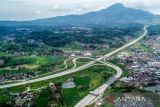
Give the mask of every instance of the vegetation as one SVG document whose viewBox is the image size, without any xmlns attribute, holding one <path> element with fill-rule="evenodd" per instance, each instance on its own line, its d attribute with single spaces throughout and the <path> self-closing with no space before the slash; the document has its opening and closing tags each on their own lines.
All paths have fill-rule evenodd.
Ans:
<svg viewBox="0 0 160 107">
<path fill-rule="evenodd" d="M 65 57 L 53 56 L 20 56 L 18 57 L 3 57 L 0 59 L 4 59 L 6 61 L 5 66 L 13 66 L 25 64 L 35 65 L 39 65 L 52 64 L 58 64 L 62 62 L 63 62 L 64 58 Z"/>
<path fill-rule="evenodd" d="M 51 27 L 33 26 L 31 27 L 27 26 L 22 29 L 18 27 L 1 26 L 0 29 L 0 35 L 1 33 L 0 40 L 1 40 L 0 45 L 0 52 L 7 52 L 11 54 L 20 54 L 24 53 L 28 55 L 36 54 L 39 55 L 50 55 L 65 54 L 62 52 L 66 49 L 71 50 L 87 50 L 88 48 L 92 50 L 101 50 L 104 48 L 97 46 L 100 45 L 107 45 L 111 48 L 116 48 L 122 45 L 126 42 L 124 37 L 128 36 L 129 35 L 133 37 L 137 37 L 136 32 L 142 31 L 141 27 L 143 26 L 137 24 L 137 25 L 134 26 L 118 27 L 109 28 L 104 26 L 102 27 L 99 26 L 87 27 L 88 30 L 79 28 L 75 29 L 74 30 L 72 26 L 56 27 Z"/>
<path fill-rule="evenodd" d="M 51 90 L 49 89 L 44 89 L 46 90 L 42 90 L 41 93 L 36 100 L 35 105 L 37 107 L 47 107 L 49 102 L 49 99 L 48 101 L 50 94 L 51 96 Z"/>
<path fill-rule="evenodd" d="M 138 43 L 133 46 L 136 48 L 138 48 L 143 50 L 147 52 L 151 51 L 152 49 L 148 46 L 143 43 Z"/>
<path fill-rule="evenodd" d="M 6 90 L 0 90 L 0 105 L 3 104 L 7 104 L 7 102 L 9 102 L 11 98 L 11 97 L 8 91 Z"/>
<path fill-rule="evenodd" d="M 78 101 L 80 98 L 78 90 L 75 88 L 70 88 L 68 89 L 63 89 L 63 93 L 65 105 L 68 107 L 70 107 L 74 106 L 75 103 L 78 102 Z"/>
<path fill-rule="evenodd" d="M 86 63 L 90 61 L 93 61 L 87 58 L 80 58 L 76 60 L 77 62 L 82 63 Z"/>
<path fill-rule="evenodd" d="M 70 89 L 61 89 L 63 90 L 62 96 L 63 94 L 65 105 L 68 107 L 70 107 L 70 105 L 74 105 L 77 101 L 84 97 L 90 90 L 93 90 L 99 86 L 103 83 L 107 81 L 109 77 L 108 78 L 104 78 L 105 76 L 103 75 L 107 75 L 111 76 L 110 73 L 111 71 L 116 72 L 112 70 L 113 69 L 105 66 L 94 66 L 92 67 L 91 67 L 81 71 L 81 72 L 74 73 L 66 76 L 60 77 L 54 79 L 48 80 L 41 82 L 34 83 L 32 84 L 28 84 L 21 86 L 19 86 L 11 88 L 8 89 L 8 92 L 21 92 L 25 91 L 28 86 L 32 89 L 36 89 L 42 87 L 48 87 L 48 85 L 50 82 L 57 83 L 62 83 L 71 78 L 74 78 L 74 81 L 76 85 L 76 88 Z M 39 105 L 43 105 L 43 106 L 47 104 L 48 100 L 49 99 L 47 95 L 49 95 L 50 91 L 46 91 L 49 89 L 44 89 L 36 101 L 37 106 L 40 107 L 42 107 Z M 69 98 L 75 100 L 70 100 L 68 101 Z M 106 72 L 105 74 L 103 73 L 104 71 Z M 108 71 L 109 73 L 107 73 Z M 95 69 L 97 70 L 94 70 Z"/>
<path fill-rule="evenodd" d="M 155 36 L 160 34 L 160 25 L 152 25 L 151 27 L 150 25 L 148 29 L 149 33 L 148 35 L 152 36 L 155 35 Z"/>
<path fill-rule="evenodd" d="M 74 77 L 74 81 L 77 87 L 82 86 L 87 86 L 87 88 L 90 84 L 91 80 L 88 76 L 83 76 L 85 77 Z"/>
<path fill-rule="evenodd" d="M 111 97 L 109 96 L 114 96 L 116 98 L 117 95 L 118 97 L 122 96 L 126 93 L 135 94 L 136 93 L 142 96 L 144 96 L 150 98 L 154 104 L 155 107 L 159 107 L 158 106 L 156 106 L 160 104 L 159 100 L 156 99 L 159 99 L 160 96 L 156 94 L 150 93 L 150 92 L 138 89 L 135 89 L 137 88 L 126 86 L 128 87 L 123 87 L 115 86 L 119 83 L 115 83 L 110 89 L 106 90 L 103 96 L 105 97 L 103 98 Z M 105 100 L 105 102 L 103 106 L 104 107 L 114 107 L 114 103 L 113 105 L 112 103 Z"/>
<path fill-rule="evenodd" d="M 27 70 L 0 70 L 0 75 L 8 74 L 12 74 L 25 73 L 33 73 L 31 71 Z"/>
<path fill-rule="evenodd" d="M 29 73 L 38 71 L 38 72 L 42 74 L 43 73 L 50 72 L 54 70 L 60 69 L 64 67 L 64 66 L 63 62 L 64 64 L 65 57 L 59 56 L 21 56 L 17 57 L 11 56 L 2 56 L 4 57 L 0 57 L 0 59 L 3 59 L 4 60 L 4 64 L 3 67 L 9 67 L 9 70 L 0 70 L 0 74 L 6 74 L 23 73 Z"/>
<path fill-rule="evenodd" d="M 122 76 L 120 77 L 124 77 L 128 76 L 129 72 L 130 73 L 128 69 L 126 68 L 125 64 L 121 63 L 120 63 L 118 58 L 114 58 L 111 60 L 108 61 L 118 66 L 122 69 L 123 73 L 122 71 Z"/>
<path fill-rule="evenodd" d="M 82 51 L 91 50 L 97 56 L 110 52 L 113 48 L 117 48 L 123 45 L 126 41 L 125 37 L 129 37 L 133 38 L 137 36 L 136 33 L 141 30 L 141 26 L 136 25 L 133 27 L 114 27 L 110 28 L 103 26 L 97 26 L 87 27 L 87 29 L 78 29 L 80 28 L 73 29 L 73 26 L 50 27 L 34 26 L 22 26 L 25 28 L 23 29 L 19 27 L 11 26 L 0 26 L 0 58 L 1 62 L 0 71 L 0 75 L 16 74 L 23 73 L 33 73 L 44 74 L 50 72 L 55 71 L 59 69 L 64 68 L 64 60 L 67 58 L 63 56 L 67 56 L 66 51 L 70 50 L 77 51 L 77 50 Z M 77 88 L 66 89 L 62 89 L 63 93 L 62 94 L 64 98 L 64 103 L 67 107 L 72 106 L 79 100 L 91 91 L 107 81 L 115 72 L 115 70 L 111 68 L 101 65 L 97 66 L 93 66 L 84 70 L 68 75 L 48 80 L 35 83 L 28 84 L 7 89 L 8 90 L 0 90 L 0 103 L 9 102 L 10 98 L 9 92 L 22 92 L 26 91 L 26 87 L 30 87 L 32 89 L 36 89 L 41 87 L 48 87 L 49 82 L 59 83 L 61 84 L 67 80 L 73 78 Z M 51 94 L 49 88 L 42 90 L 36 100 L 36 107 L 44 107 L 48 104 L 48 100 L 50 99 L 48 95 Z M 67 61 L 68 67 L 69 68 L 73 67 L 72 59 Z M 78 61 L 87 62 L 91 60 L 85 59 L 79 59 Z M 67 100 L 70 99 L 70 101 Z"/>
</svg>

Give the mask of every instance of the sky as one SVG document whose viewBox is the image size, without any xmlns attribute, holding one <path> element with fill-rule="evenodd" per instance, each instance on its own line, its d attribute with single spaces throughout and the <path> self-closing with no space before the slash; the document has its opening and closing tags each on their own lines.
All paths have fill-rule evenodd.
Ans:
<svg viewBox="0 0 160 107">
<path fill-rule="evenodd" d="M 152 13 L 160 15 L 160 0 L 0 0 L 0 19 L 1 21 L 8 20 L 22 21 L 23 20 L 31 20 L 45 18 L 51 17 L 62 16 L 70 14 L 81 14 L 93 11 L 97 11 L 103 9 L 104 9 L 116 3 L 121 3 L 128 7 L 134 8 L 141 9 L 152 12 Z"/>
</svg>

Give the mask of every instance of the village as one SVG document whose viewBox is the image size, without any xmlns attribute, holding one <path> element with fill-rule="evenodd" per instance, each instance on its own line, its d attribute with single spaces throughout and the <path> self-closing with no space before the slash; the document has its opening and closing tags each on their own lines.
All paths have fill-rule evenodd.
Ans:
<svg viewBox="0 0 160 107">
<path fill-rule="evenodd" d="M 124 54 L 119 56 L 119 60 L 120 62 L 125 64 L 127 69 L 130 71 L 131 71 L 127 77 L 124 77 L 119 80 L 124 83 L 124 84 L 128 86 L 132 86 L 138 88 L 138 89 L 142 89 L 156 93 L 160 93 L 160 59 L 158 47 L 159 49 L 160 45 L 156 45 L 158 44 L 159 37 L 154 37 L 145 42 L 148 49 L 146 51 L 146 47 L 142 49 L 143 48 L 132 47 L 129 49 L 133 52 L 130 54 Z M 148 87 L 152 87 L 153 88 L 148 88 Z"/>
</svg>

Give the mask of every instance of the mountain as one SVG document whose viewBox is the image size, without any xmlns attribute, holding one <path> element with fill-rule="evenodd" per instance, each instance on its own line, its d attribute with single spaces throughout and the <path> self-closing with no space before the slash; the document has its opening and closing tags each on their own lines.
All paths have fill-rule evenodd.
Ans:
<svg viewBox="0 0 160 107">
<path fill-rule="evenodd" d="M 125 23 L 129 23 L 137 21 L 146 20 L 151 20 L 156 18 L 158 17 L 149 12 L 142 10 L 138 9 L 134 9 L 126 7 L 122 4 L 121 3 L 117 3 L 105 9 L 98 11 L 88 13 L 80 15 L 71 15 L 55 17 L 42 19 L 35 20 L 31 21 L 19 22 L 0 22 L 1 25 L 5 24 L 11 25 L 9 24 L 16 25 L 43 25 L 47 26 L 64 25 L 109 25 Z"/>
<path fill-rule="evenodd" d="M 33 21 L 34 23 L 39 24 L 46 24 L 50 25 L 55 24 L 59 25 L 64 24 L 74 24 L 72 25 L 76 24 L 80 25 L 87 24 L 107 24 L 112 23 L 132 22 L 138 20 L 152 19 L 155 18 L 155 14 L 154 16 L 152 13 L 137 9 L 128 8 L 119 3 L 118 3 L 109 7 L 109 8 L 94 12 L 87 13 L 82 15 L 71 15 L 58 17 L 52 18 L 42 19 Z"/>
</svg>

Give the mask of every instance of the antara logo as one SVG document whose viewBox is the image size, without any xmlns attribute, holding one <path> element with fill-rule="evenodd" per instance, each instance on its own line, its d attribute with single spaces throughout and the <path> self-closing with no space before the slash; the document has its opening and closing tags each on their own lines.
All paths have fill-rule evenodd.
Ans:
<svg viewBox="0 0 160 107">
<path fill-rule="evenodd" d="M 132 104 L 139 102 L 147 102 L 147 99 L 145 97 L 141 96 L 126 96 L 118 97 L 111 95 L 113 96 L 109 96 L 105 98 L 105 100 L 113 105 L 114 105 L 121 102 L 126 102 Z"/>
<path fill-rule="evenodd" d="M 147 101 L 144 97 L 136 96 L 129 96 L 125 97 L 119 97 L 114 101 L 117 102 L 142 102 L 142 101 L 146 102 Z"/>
</svg>

